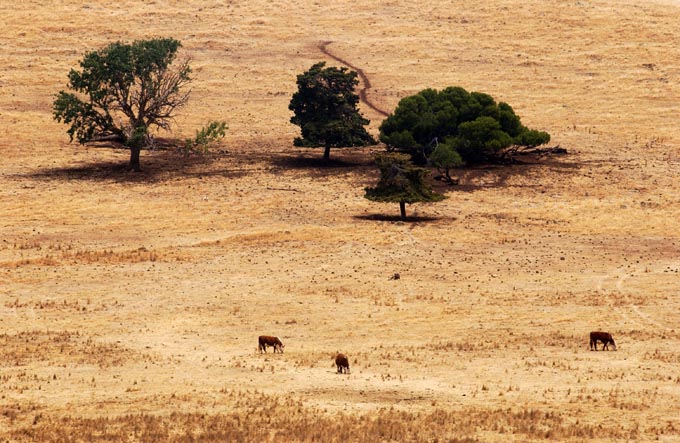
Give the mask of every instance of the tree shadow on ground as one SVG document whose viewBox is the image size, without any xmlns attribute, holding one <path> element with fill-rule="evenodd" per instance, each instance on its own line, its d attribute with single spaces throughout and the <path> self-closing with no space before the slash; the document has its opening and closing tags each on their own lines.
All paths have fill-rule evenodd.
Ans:
<svg viewBox="0 0 680 443">
<path fill-rule="evenodd" d="M 247 172 L 235 165 L 229 168 L 215 167 L 228 154 L 224 151 L 202 155 L 186 155 L 174 150 L 157 150 L 155 151 L 143 151 L 141 158 L 141 171 L 130 171 L 129 166 L 129 160 L 128 156 L 122 156 L 120 161 L 99 161 L 81 162 L 72 166 L 44 168 L 22 176 L 39 180 L 62 181 L 69 181 L 73 180 L 99 182 L 135 183 L 156 183 L 174 179 L 179 176 L 186 177 L 204 177 L 219 176 L 227 178 L 243 176 Z"/>
<path fill-rule="evenodd" d="M 339 169 L 360 166 L 362 164 L 339 158 L 333 158 L 326 162 L 323 158 L 311 157 L 290 156 L 286 155 L 276 155 L 271 157 L 271 162 L 273 165 L 290 169 Z"/>
<path fill-rule="evenodd" d="M 442 219 L 441 217 L 425 216 L 414 215 L 412 216 L 407 216 L 404 220 L 398 215 L 374 214 L 366 214 L 362 215 L 357 215 L 352 218 L 367 221 L 378 221 L 396 223 L 416 223 L 433 222 L 438 221 Z"/>
<path fill-rule="evenodd" d="M 373 168 L 373 156 L 368 148 L 355 148 L 344 150 L 337 150 L 331 153 L 331 157 L 328 161 L 324 161 L 320 152 L 310 152 L 301 150 L 286 152 L 269 153 L 268 158 L 262 160 L 268 161 L 273 167 L 282 169 L 293 170 L 306 173 L 314 177 L 323 177 L 337 174 L 339 172 L 348 172 L 351 170 L 359 170 Z"/>
<path fill-rule="evenodd" d="M 91 149 L 105 148 L 121 152 L 120 160 L 90 161 L 79 160 L 71 166 L 47 167 L 20 176 L 39 180 L 66 181 L 76 180 L 98 182 L 141 183 L 156 183 L 183 178 L 237 178 L 256 173 L 275 174 L 280 171 L 291 171 L 314 178 L 323 178 L 350 174 L 358 186 L 372 186 L 377 179 L 378 172 L 374 164 L 374 154 L 384 150 L 378 147 L 371 147 L 333 150 L 329 161 L 324 163 L 321 150 L 300 148 L 287 150 L 261 150 L 249 149 L 232 152 L 221 150 L 199 155 L 186 155 L 174 148 L 142 151 L 141 160 L 142 172 L 133 172 L 128 170 L 129 155 L 127 150 L 116 146 L 106 145 Z M 495 164 L 463 167 L 452 171 L 452 176 L 460 179 L 460 185 L 450 185 L 441 181 L 431 180 L 434 190 L 441 193 L 467 193 L 510 186 L 513 178 L 520 176 L 530 177 L 538 173 L 571 174 L 580 168 L 580 164 L 567 162 L 563 156 L 548 156 L 534 157 L 523 156 L 522 161 L 511 164 Z M 538 179 L 534 183 L 527 181 L 521 185 L 513 182 L 511 186 L 541 189 L 549 185 Z M 388 216 L 381 221 L 400 221 L 399 216 L 394 219 Z M 433 170 L 432 176 L 437 175 L 437 171 Z M 431 221 L 415 219 L 410 221 Z"/>
<path fill-rule="evenodd" d="M 474 191 L 505 188 L 510 186 L 535 189 L 542 189 L 551 184 L 537 179 L 532 183 L 517 184 L 511 183 L 512 179 L 519 177 L 532 177 L 539 173 L 543 174 L 550 173 L 561 175 L 569 175 L 580 169 L 581 165 L 573 161 L 566 161 L 564 157 L 548 156 L 522 156 L 522 160 L 511 164 L 487 164 L 463 167 L 451 171 L 451 175 L 461 180 L 459 185 L 451 185 L 442 181 L 434 181 L 433 187 L 438 192 L 457 192 L 474 193 Z"/>
</svg>

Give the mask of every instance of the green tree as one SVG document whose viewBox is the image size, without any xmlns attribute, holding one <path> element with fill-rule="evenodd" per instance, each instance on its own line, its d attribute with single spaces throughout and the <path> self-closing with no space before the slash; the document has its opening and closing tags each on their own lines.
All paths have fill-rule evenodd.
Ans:
<svg viewBox="0 0 680 443">
<path fill-rule="evenodd" d="M 406 218 L 406 212 L 405 205 L 420 202 L 434 202 L 443 200 L 445 196 L 435 192 L 425 184 L 425 178 L 429 170 L 413 165 L 408 155 L 400 153 L 382 153 L 375 156 L 376 164 L 380 170 L 380 179 L 376 187 L 366 188 L 365 198 L 379 202 L 398 202 L 400 206 L 400 213 L 402 220 Z"/>
<path fill-rule="evenodd" d="M 499 160 L 525 149 L 532 148 L 549 142 L 550 137 L 549 133 L 529 129 L 521 124 L 520 119 L 508 103 L 498 103 L 489 95 L 477 92 L 469 92 L 459 87 L 450 87 L 441 91 L 426 89 L 415 95 L 402 99 L 393 113 L 384 120 L 380 127 L 380 139 L 391 149 L 410 154 L 416 164 L 426 164 L 437 147 L 444 145 L 446 149 L 456 151 L 465 163 L 472 164 Z"/>
<path fill-rule="evenodd" d="M 155 127 L 168 130 L 170 121 L 174 116 L 176 110 L 186 104 L 190 92 L 181 90 L 191 81 L 189 59 L 181 60 L 175 68 L 171 67 L 181 43 L 173 38 L 158 38 L 149 40 L 135 41 L 131 44 L 116 42 L 96 51 L 86 53 L 80 64 L 80 70 L 72 69 L 68 76 L 68 87 L 72 92 L 60 91 L 56 96 L 53 106 L 55 120 L 70 125 L 68 132 L 72 142 L 75 138 L 80 144 L 103 139 L 118 141 L 131 150 L 130 165 L 131 170 L 140 170 L 140 151 L 149 141 L 149 130 Z"/>
<path fill-rule="evenodd" d="M 444 180 L 450 184 L 458 184 L 458 179 L 454 179 L 450 174 L 450 170 L 453 168 L 459 167 L 463 165 L 463 161 L 461 156 L 453 145 L 443 142 L 445 143 L 438 143 L 431 155 L 429 159 L 432 165 L 438 169 Z"/>
<path fill-rule="evenodd" d="M 358 84 L 357 73 L 346 68 L 326 67 L 324 62 L 319 62 L 302 74 L 297 76 L 298 91 L 293 94 L 289 107 L 294 114 L 290 122 L 301 127 L 301 136 L 294 139 L 295 146 L 324 147 L 324 162 L 329 160 L 331 148 L 365 146 L 375 144 L 375 140 L 364 128 L 370 121 L 363 118 L 357 108 L 359 96 L 353 91 Z"/>
</svg>

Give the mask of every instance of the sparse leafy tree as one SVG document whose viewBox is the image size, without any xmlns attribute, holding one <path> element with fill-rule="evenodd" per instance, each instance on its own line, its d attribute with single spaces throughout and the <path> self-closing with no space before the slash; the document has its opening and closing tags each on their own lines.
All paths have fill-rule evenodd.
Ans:
<svg viewBox="0 0 680 443">
<path fill-rule="evenodd" d="M 139 158 L 141 149 L 149 142 L 149 131 L 153 128 L 169 129 L 170 120 L 174 117 L 175 111 L 185 105 L 190 93 L 182 89 L 191 81 L 189 59 L 182 60 L 175 67 L 171 66 L 181 45 L 179 41 L 171 38 L 158 38 L 148 40 L 135 41 L 131 44 L 116 42 L 96 51 L 86 53 L 80 64 L 81 70 L 72 69 L 69 74 L 68 88 L 73 92 L 62 91 L 57 94 L 53 106 L 55 120 L 70 125 L 67 132 L 71 139 L 83 144 L 91 141 L 107 139 L 118 141 L 131 150 L 130 169 L 140 170 Z"/>
<path fill-rule="evenodd" d="M 425 164 L 438 146 L 457 152 L 465 163 L 471 164 L 499 160 L 515 154 L 523 149 L 533 148 L 548 142 L 551 137 L 548 133 L 529 129 L 521 124 L 520 119 L 509 105 L 503 102 L 498 103 L 489 95 L 476 92 L 469 92 L 459 87 L 450 87 L 441 91 L 426 89 L 415 95 L 402 99 L 393 113 L 384 120 L 380 127 L 380 138 L 390 149 L 408 153 L 417 164 Z"/>
<path fill-rule="evenodd" d="M 429 171 L 425 168 L 414 166 L 408 155 L 400 153 L 382 153 L 375 156 L 376 164 L 380 170 L 380 179 L 376 187 L 366 188 L 365 198 L 379 202 L 398 202 L 400 206 L 400 214 L 402 219 L 406 219 L 405 205 L 420 202 L 434 202 L 443 200 L 446 196 L 434 192 L 424 181 Z"/>
<path fill-rule="evenodd" d="M 297 77 L 298 91 L 293 94 L 289 107 L 294 114 L 290 122 L 301 127 L 301 137 L 295 138 L 294 142 L 295 146 L 314 147 L 324 147 L 324 161 L 329 161 L 331 148 L 364 146 L 375 144 L 375 140 L 364 128 L 370 121 L 363 118 L 357 108 L 359 96 L 353 91 L 358 84 L 357 73 L 346 68 L 326 67 L 324 62 L 319 62 Z"/>
</svg>

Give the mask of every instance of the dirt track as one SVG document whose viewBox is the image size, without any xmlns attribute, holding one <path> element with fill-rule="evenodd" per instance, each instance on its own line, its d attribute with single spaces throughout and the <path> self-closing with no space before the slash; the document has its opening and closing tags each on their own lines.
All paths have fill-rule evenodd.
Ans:
<svg viewBox="0 0 680 443">
<path fill-rule="evenodd" d="M 360 100 L 379 114 L 385 117 L 389 115 L 388 112 L 381 109 L 369 99 L 368 92 L 372 87 L 370 80 L 362 69 L 341 58 L 329 50 L 328 46 L 334 42 L 331 41 L 327 41 L 319 43 L 318 47 L 325 55 L 357 72 L 358 76 L 360 79 L 362 87 L 359 91 Z"/>
</svg>

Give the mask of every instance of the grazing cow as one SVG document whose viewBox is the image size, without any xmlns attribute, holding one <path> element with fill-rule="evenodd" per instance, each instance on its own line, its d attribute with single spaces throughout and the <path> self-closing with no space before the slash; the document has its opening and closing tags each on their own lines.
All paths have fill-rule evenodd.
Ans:
<svg viewBox="0 0 680 443">
<path fill-rule="evenodd" d="M 339 353 L 338 353 L 335 358 L 335 365 L 336 363 L 338 373 L 343 373 L 349 374 L 350 372 L 349 362 L 348 358 L 345 354 Z"/>
<path fill-rule="evenodd" d="M 274 353 L 276 353 L 278 348 L 279 353 L 283 353 L 283 349 L 285 346 L 278 337 L 272 336 L 258 336 L 258 346 L 260 353 L 266 353 L 266 347 L 270 346 L 274 348 Z"/>
<path fill-rule="evenodd" d="M 594 331 L 590 333 L 590 349 L 597 351 L 597 342 L 599 341 L 603 343 L 603 350 L 608 350 L 608 345 L 610 342 L 616 351 L 617 347 L 611 334 L 607 332 L 598 331 Z"/>
</svg>

